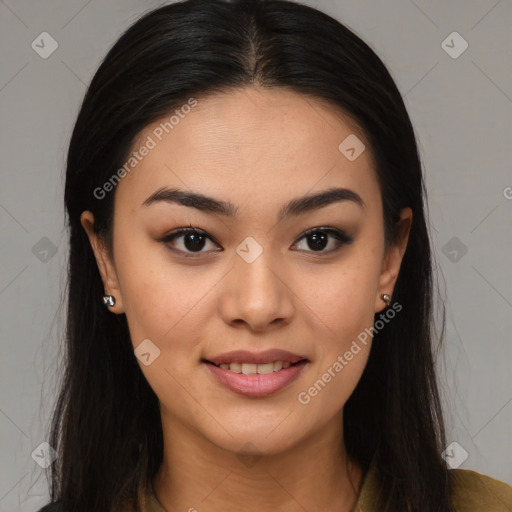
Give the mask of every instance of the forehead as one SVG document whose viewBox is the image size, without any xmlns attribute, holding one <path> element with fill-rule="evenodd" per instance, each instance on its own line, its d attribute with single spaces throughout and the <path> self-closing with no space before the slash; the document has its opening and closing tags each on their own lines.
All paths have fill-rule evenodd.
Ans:
<svg viewBox="0 0 512 512">
<path fill-rule="evenodd" d="M 371 202 L 373 195 L 379 193 L 375 177 L 373 160 L 366 138 L 355 122 L 338 108 L 327 102 L 282 88 L 265 89 L 252 87 L 190 100 L 143 129 L 133 145 L 130 159 L 134 166 L 120 182 L 116 194 L 132 204 L 140 204 L 159 187 L 177 186 L 225 198 L 266 199 L 301 195 L 315 188 L 335 185 L 355 188 Z"/>
</svg>

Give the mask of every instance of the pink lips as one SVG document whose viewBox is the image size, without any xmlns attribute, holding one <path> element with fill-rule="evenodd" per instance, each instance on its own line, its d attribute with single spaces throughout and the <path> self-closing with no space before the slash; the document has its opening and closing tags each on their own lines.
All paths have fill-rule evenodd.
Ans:
<svg viewBox="0 0 512 512">
<path fill-rule="evenodd" d="M 235 392 L 250 397 L 263 397 L 268 396 L 282 389 L 297 379 L 309 361 L 301 356 L 277 349 L 272 349 L 264 352 L 256 353 L 241 351 L 229 352 L 204 361 L 206 367 L 220 383 Z M 234 372 L 228 369 L 223 369 L 216 365 L 224 363 L 245 363 L 260 364 L 269 363 L 274 361 L 289 361 L 292 366 L 267 374 L 252 374 L 248 375 Z"/>
</svg>

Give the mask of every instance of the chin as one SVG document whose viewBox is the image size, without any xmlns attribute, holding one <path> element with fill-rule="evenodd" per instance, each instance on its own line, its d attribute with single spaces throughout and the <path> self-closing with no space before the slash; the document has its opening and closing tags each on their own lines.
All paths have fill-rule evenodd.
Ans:
<svg viewBox="0 0 512 512">
<path fill-rule="evenodd" d="M 232 437 L 228 435 L 223 431 L 224 435 L 209 437 L 210 441 L 222 449 L 233 453 L 240 457 L 251 457 L 270 456 L 279 454 L 293 447 L 293 435 L 289 432 L 283 431 L 279 435 L 271 430 L 276 427 L 264 428 L 250 428 L 242 429 Z"/>
</svg>

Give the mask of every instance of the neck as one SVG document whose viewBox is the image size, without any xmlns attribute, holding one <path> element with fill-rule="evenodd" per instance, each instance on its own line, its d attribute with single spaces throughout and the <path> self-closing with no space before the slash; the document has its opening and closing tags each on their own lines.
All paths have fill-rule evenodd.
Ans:
<svg viewBox="0 0 512 512">
<path fill-rule="evenodd" d="M 219 447 L 199 435 L 171 422 L 164 423 L 164 460 L 153 481 L 153 485 L 157 499 L 168 512 L 183 510 L 210 512 L 231 510 L 234 503 L 243 504 L 244 512 L 260 512 L 263 508 L 280 512 L 311 510 L 350 512 L 355 506 L 363 475 L 362 468 L 348 458 L 343 441 L 342 424 L 338 416 L 336 421 L 332 421 L 312 436 L 277 454 L 263 454 L 254 448 L 253 453 L 248 446 L 245 451 L 236 453 Z"/>
</svg>

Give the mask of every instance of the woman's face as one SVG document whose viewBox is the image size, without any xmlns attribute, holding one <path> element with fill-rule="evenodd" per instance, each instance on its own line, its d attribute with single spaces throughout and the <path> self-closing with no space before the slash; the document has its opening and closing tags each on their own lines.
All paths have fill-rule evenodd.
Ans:
<svg viewBox="0 0 512 512">
<path fill-rule="evenodd" d="M 115 188 L 115 205 L 112 260 L 108 257 L 92 230 L 93 215 L 85 211 L 81 222 L 90 236 L 107 293 L 115 296 L 116 304 L 110 312 L 126 314 L 132 342 L 141 369 L 160 401 L 164 432 L 192 432 L 220 447 L 237 453 L 249 442 L 257 452 L 271 454 L 283 451 L 330 426 L 341 431 L 342 408 L 360 379 L 369 355 L 374 314 L 386 308 L 380 294 L 392 293 L 407 240 L 412 211 L 403 210 L 402 241 L 385 252 L 381 196 L 368 144 L 353 124 L 324 103 L 284 89 L 249 88 L 194 101 L 145 128 L 133 147 L 137 154 L 125 168 L 129 170 Z M 208 362 L 228 352 L 246 350 L 256 357 L 269 350 L 283 350 L 307 361 L 281 370 L 268 364 L 215 368 Z M 294 359 L 288 354 L 263 354 L 262 363 Z M 220 357 L 227 363 L 252 363 L 249 355 Z M 158 199 L 152 195 L 164 189 L 180 190 L 179 194 Z M 192 233 L 170 235 L 192 226 Z M 345 189 L 329 195 L 320 195 L 333 189 Z M 186 198 L 191 193 L 208 199 Z"/>
</svg>

